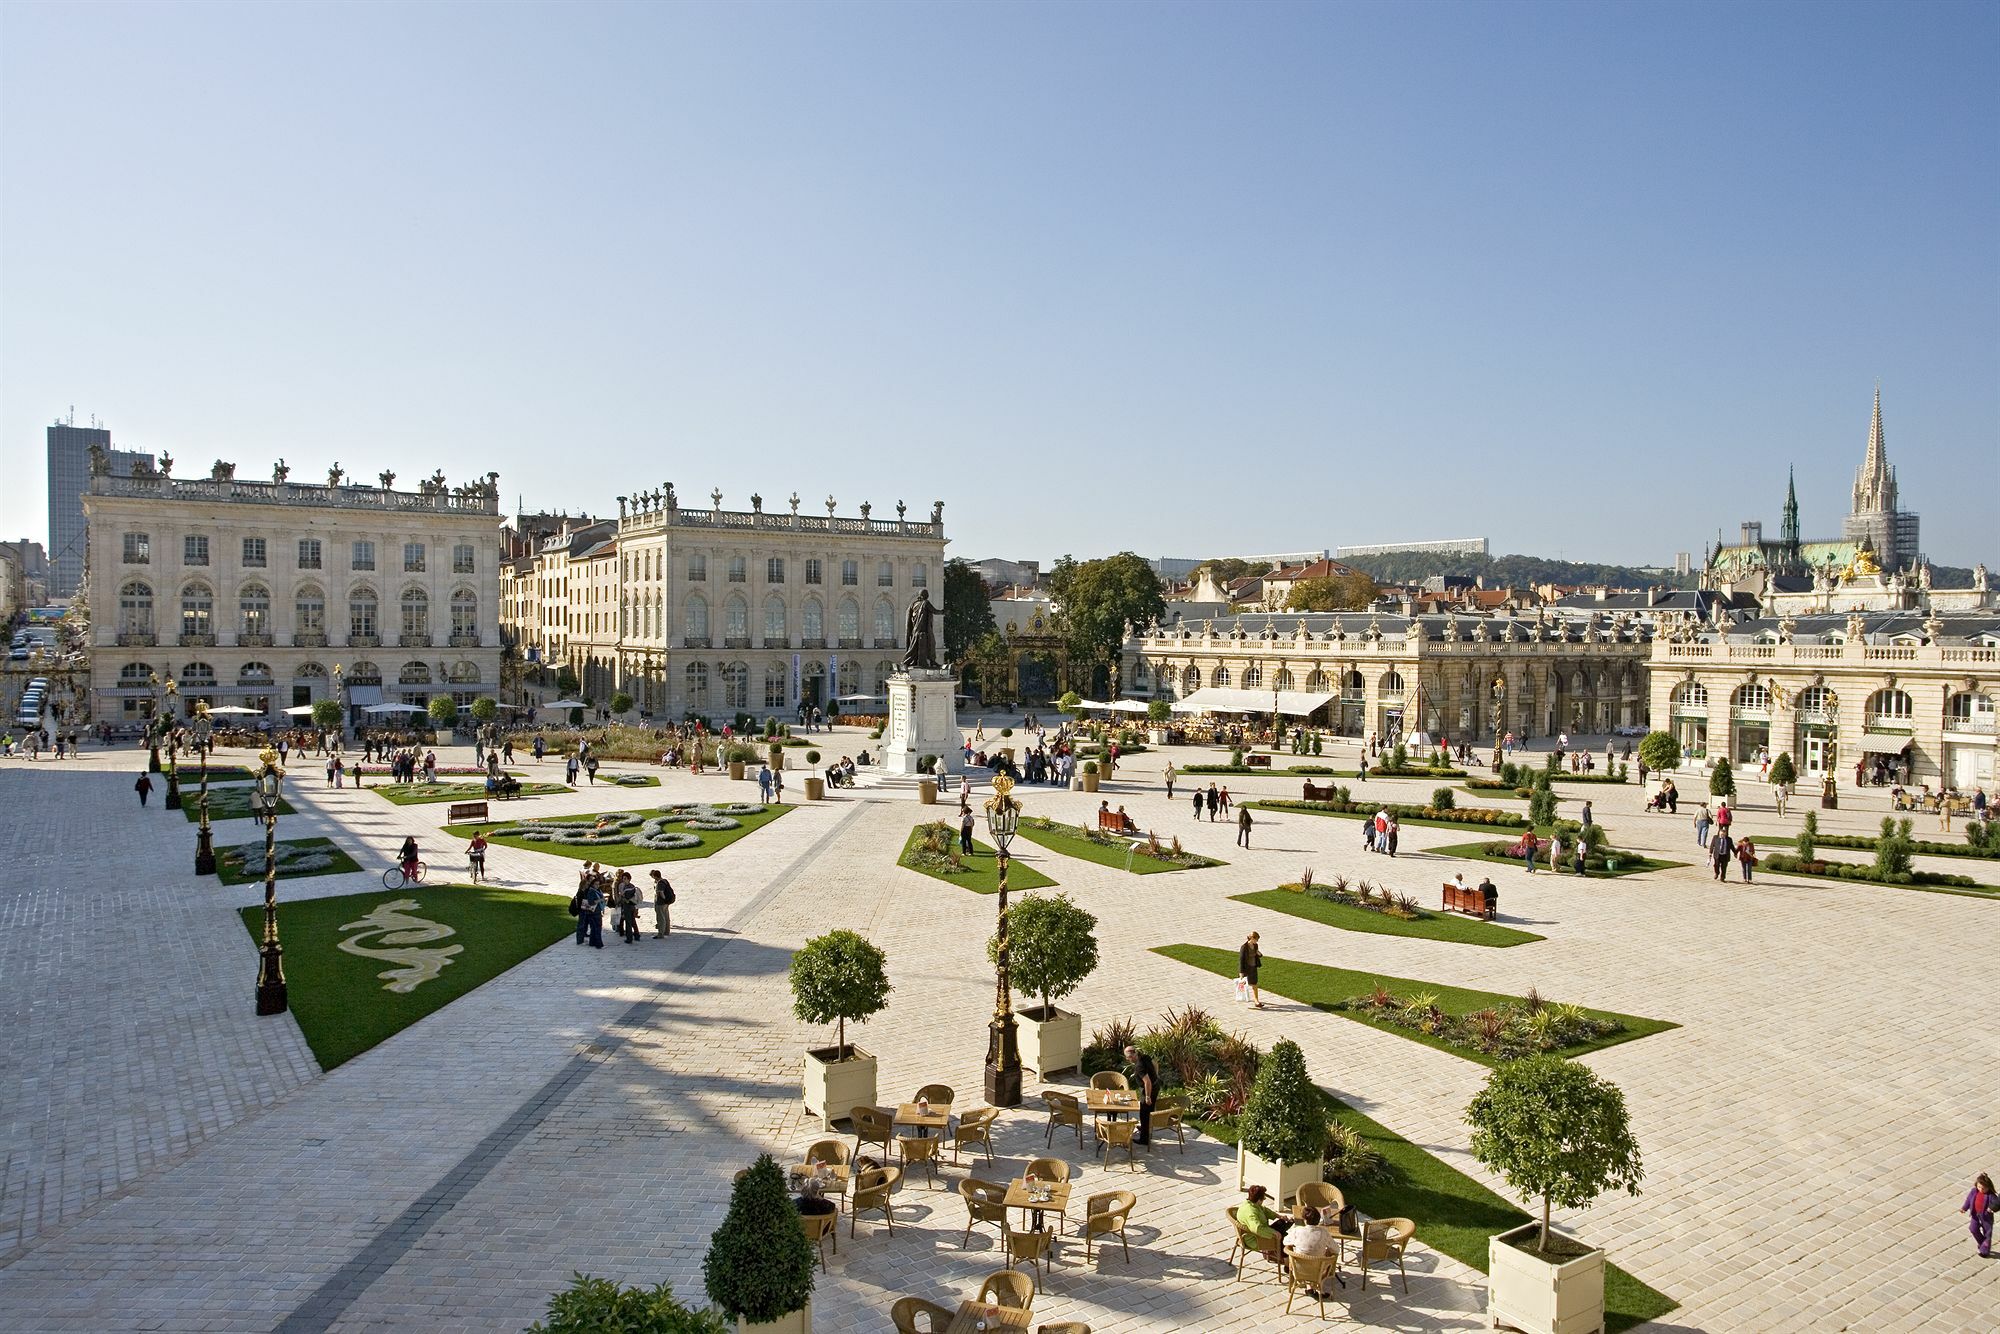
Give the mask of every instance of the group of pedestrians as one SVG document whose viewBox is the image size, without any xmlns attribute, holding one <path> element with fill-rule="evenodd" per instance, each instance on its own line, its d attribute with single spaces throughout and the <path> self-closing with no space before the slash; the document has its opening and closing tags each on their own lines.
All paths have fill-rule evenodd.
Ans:
<svg viewBox="0 0 2000 1334">
<path fill-rule="evenodd" d="M 602 948 L 605 916 L 612 913 L 615 932 L 627 944 L 637 943 L 641 938 L 639 915 L 644 895 L 629 870 L 619 869 L 614 875 L 602 864 L 587 861 L 579 874 L 578 886 L 568 908 L 577 921 L 574 942 Z M 666 939 L 671 933 L 671 908 L 677 897 L 671 884 L 657 868 L 650 871 L 655 939 Z"/>
<path fill-rule="evenodd" d="M 1204 789 L 1198 786 L 1190 791 L 1195 818 L 1201 821 L 1205 809 L 1208 821 L 1214 822 L 1220 813 L 1229 813 L 1233 807 L 1228 789 L 1212 782 Z"/>
<path fill-rule="evenodd" d="M 1697 844 L 1706 850 L 1710 858 L 1713 877 L 1718 882 L 1727 881 L 1730 862 L 1734 860 L 1740 867 L 1742 881 L 1750 883 L 1757 856 L 1753 841 L 1747 837 L 1736 839 L 1731 835 L 1734 815 L 1726 799 L 1719 803 L 1713 815 L 1705 804 L 1698 811 L 1694 822 Z"/>
</svg>

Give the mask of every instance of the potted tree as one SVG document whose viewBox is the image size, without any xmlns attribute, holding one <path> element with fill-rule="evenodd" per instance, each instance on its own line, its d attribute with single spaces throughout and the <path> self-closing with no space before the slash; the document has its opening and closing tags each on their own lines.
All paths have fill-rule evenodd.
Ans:
<svg viewBox="0 0 2000 1334">
<path fill-rule="evenodd" d="M 815 773 L 804 779 L 805 798 L 811 802 L 824 799 L 825 782 L 823 777 Z M 816 750 L 807 750 L 805 757 L 807 764 L 815 767 L 821 762 L 821 753 Z"/>
<path fill-rule="evenodd" d="M 1057 1071 L 1080 1067 L 1082 1052 L 1081 1015 L 1058 1010 L 1054 1002 L 1072 993 L 1099 963 L 1099 946 L 1094 934 L 1097 918 L 1062 894 L 1051 896 L 1027 895 L 1014 903 L 1009 910 L 1010 976 L 1024 994 L 1041 996 L 1042 1004 L 1016 1010 L 1018 1045 L 1022 1065 L 1046 1079 Z M 998 935 L 989 940 L 988 957 L 997 961 Z"/>
<path fill-rule="evenodd" d="M 1779 753 L 1773 761 L 1769 773 L 1769 782 L 1774 791 L 1782 789 L 1787 796 L 1797 780 L 1796 764 L 1788 751 Z"/>
<path fill-rule="evenodd" d="M 1082 791 L 1095 793 L 1099 790 L 1099 766 L 1097 760 L 1084 760 L 1080 767 Z"/>
<path fill-rule="evenodd" d="M 1734 799 L 1736 792 L 1733 771 L 1727 754 L 1717 758 L 1712 767 L 1709 784 L 1710 794 L 1720 799 Z"/>
<path fill-rule="evenodd" d="M 1489 1238 L 1489 1321 L 1538 1334 L 1564 1334 L 1603 1328 L 1605 1252 L 1553 1231 L 1548 1220 L 1552 1204 L 1580 1209 L 1607 1189 L 1620 1188 L 1635 1196 L 1644 1170 L 1620 1089 L 1580 1064 L 1550 1053 L 1508 1062 L 1495 1069 L 1465 1112 L 1474 1129 L 1469 1146 L 1476 1160 L 1498 1172 L 1526 1200 L 1541 1199 L 1541 1218 Z"/>
<path fill-rule="evenodd" d="M 1320 1091 L 1309 1078 L 1301 1048 L 1288 1038 L 1274 1044 L 1259 1070 L 1239 1122 L 1239 1189 L 1260 1183 L 1281 1203 L 1290 1199 L 1302 1184 L 1320 1180 L 1326 1142 L 1327 1115 Z"/>
<path fill-rule="evenodd" d="M 458 706 L 449 695 L 432 695 L 428 703 L 427 712 L 434 729 L 449 734 L 457 720 L 458 714 Z"/>
<path fill-rule="evenodd" d="M 1149 725 L 1148 733 L 1150 744 L 1160 746 L 1167 744 L 1167 731 L 1166 724 L 1171 720 L 1171 706 L 1167 700 L 1156 698 L 1148 703 L 1147 714 Z"/>
<path fill-rule="evenodd" d="M 811 1334 L 811 1296 L 814 1280 L 814 1252 L 801 1227 L 798 1212 L 787 1192 L 784 1174 L 767 1152 L 735 1183 L 724 1223 L 713 1235 L 703 1266 L 704 1284 L 712 1302 L 735 1321 L 738 1334 L 765 1330 L 775 1334 Z"/>
<path fill-rule="evenodd" d="M 789 971 L 796 1017 L 809 1024 L 837 1023 L 837 1041 L 833 1047 L 807 1050 L 804 1062 L 804 1096 L 807 1109 L 820 1117 L 827 1130 L 856 1106 L 873 1106 L 876 1100 L 877 1059 L 844 1041 L 846 1021 L 864 1022 L 883 1008 L 891 990 L 883 952 L 857 933 L 838 929 L 810 940 L 793 955 Z"/>
</svg>

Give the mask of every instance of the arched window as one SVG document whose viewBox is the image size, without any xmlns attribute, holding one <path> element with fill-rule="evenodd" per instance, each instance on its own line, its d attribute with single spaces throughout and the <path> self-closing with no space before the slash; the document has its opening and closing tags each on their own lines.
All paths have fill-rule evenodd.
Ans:
<svg viewBox="0 0 2000 1334">
<path fill-rule="evenodd" d="M 688 664 L 685 674 L 684 705 L 687 710 L 697 712 L 709 709 L 710 675 L 708 664 L 697 662 Z M 705 607 L 704 603 L 704 632 L 705 628 Z"/>
<path fill-rule="evenodd" d="M 1314 693 L 1332 693 L 1327 673 L 1322 669 L 1316 668 L 1307 676 L 1306 691 Z"/>
<path fill-rule="evenodd" d="M 1230 683 L 1230 670 L 1225 666 L 1217 666 L 1213 671 L 1211 678 L 1212 685 L 1216 687 L 1227 687 Z"/>
<path fill-rule="evenodd" d="M 1405 684 L 1403 678 L 1398 673 L 1391 671 L 1382 676 L 1379 685 L 1379 695 L 1384 702 L 1393 702 L 1402 700 L 1405 693 Z"/>
<path fill-rule="evenodd" d="M 1201 673 L 1198 667 L 1191 664 L 1184 668 L 1181 682 L 1183 695 L 1191 694 L 1202 687 Z"/>
<path fill-rule="evenodd" d="M 461 588 L 452 592 L 450 600 L 450 632 L 455 641 L 466 642 L 467 637 L 475 636 L 479 629 L 477 594 L 469 589 Z"/>
<path fill-rule="evenodd" d="M 325 599 L 322 590 L 317 585 L 307 584 L 296 589 L 294 603 L 295 633 L 302 635 L 325 635 Z"/>
<path fill-rule="evenodd" d="M 817 598 L 808 598 L 802 609 L 802 636 L 807 642 L 819 644 L 824 642 L 824 621 L 823 606 Z"/>
<path fill-rule="evenodd" d="M 1263 683 L 1263 673 L 1260 665 L 1253 663 L 1244 669 L 1241 684 L 1243 688 L 1250 689 L 1260 688 Z"/>
<path fill-rule="evenodd" d="M 1344 700 L 1359 701 L 1365 697 L 1365 683 L 1362 674 L 1357 670 L 1350 670 L 1343 676 L 1341 693 Z"/>
<path fill-rule="evenodd" d="M 784 664 L 776 662 L 767 664 L 764 675 L 764 705 L 766 709 L 782 709 L 788 706 L 788 673 Z"/>
<path fill-rule="evenodd" d="M 243 664 L 239 669 L 238 685 L 249 686 L 267 686 L 272 684 L 274 679 L 272 670 L 267 663 L 251 661 Z"/>
<path fill-rule="evenodd" d="M 724 689 L 724 708 L 731 710 L 746 710 L 749 706 L 749 670 L 746 663 L 737 660 L 724 666 L 721 673 Z"/>
<path fill-rule="evenodd" d="M 1830 717 L 1835 707 L 1835 698 L 1831 689 L 1825 686 L 1816 685 L 1799 692 L 1796 701 L 1798 712 L 1802 715 L 1823 720 Z"/>
<path fill-rule="evenodd" d="M 1875 692 L 1869 699 L 1866 711 L 1868 724 L 1904 727 L 1911 725 L 1913 715 L 1913 705 L 1910 695 L 1899 689 L 1886 689 Z"/>
<path fill-rule="evenodd" d="M 730 642 L 739 645 L 747 641 L 749 633 L 748 628 L 748 609 L 746 599 L 739 594 L 729 597 L 725 605 L 725 635 Z"/>
<path fill-rule="evenodd" d="M 209 636 L 214 633 L 213 614 L 213 593 L 207 585 L 197 581 L 189 583 L 182 588 L 180 596 L 181 628 L 180 633 L 184 636 Z"/>
<path fill-rule="evenodd" d="M 381 669 L 373 661 L 361 660 L 351 665 L 343 677 L 350 686 L 380 686 L 382 682 Z"/>
<path fill-rule="evenodd" d="M 151 635 L 154 629 L 153 608 L 153 589 L 144 580 L 129 580 L 120 589 L 120 633 Z"/>
<path fill-rule="evenodd" d="M 372 589 L 362 587 L 351 592 L 349 598 L 350 638 L 364 641 L 379 634 L 379 599 Z"/>
<path fill-rule="evenodd" d="M 324 681 L 328 674 L 326 669 L 322 664 L 315 662 L 308 662 L 299 666 L 294 673 L 294 680 L 307 680 Z"/>
<path fill-rule="evenodd" d="M 842 599 L 839 608 L 839 637 L 843 646 L 850 647 L 857 646 L 860 639 L 860 616 L 858 604 L 853 598 Z"/>
<path fill-rule="evenodd" d="M 432 676 L 429 666 L 423 662 L 414 660 L 404 663 L 399 674 L 399 685 L 405 686 L 426 685 L 431 683 Z"/>
<path fill-rule="evenodd" d="M 787 609 L 782 596 L 772 594 L 765 599 L 763 611 L 763 636 L 768 641 L 778 641 L 781 645 L 789 640 Z"/>
<path fill-rule="evenodd" d="M 449 682 L 456 685 L 476 685 L 482 680 L 479 665 L 467 659 L 461 659 L 451 664 L 448 673 Z"/>
<path fill-rule="evenodd" d="M 860 673 L 859 664 L 851 660 L 839 663 L 837 682 L 837 695 L 857 695 L 860 691 Z"/>
<path fill-rule="evenodd" d="M 1996 710 L 1992 697 L 1982 693 L 1961 691 L 1952 695 L 1948 703 L 1947 716 L 1949 725 L 1957 730 L 1991 733 L 1995 731 Z"/>
<path fill-rule="evenodd" d="M 412 640 L 423 640 L 429 637 L 428 594 L 423 588 L 414 585 L 405 589 L 401 596 L 401 634 Z"/>
<path fill-rule="evenodd" d="M 700 594 L 690 596 L 685 606 L 684 619 L 684 635 L 686 640 L 698 646 L 706 644 L 709 637 L 709 625 L 708 604 Z M 706 668 L 703 664 L 703 693 L 704 703 L 699 707 L 706 708 Z M 693 667 L 700 664 L 690 664 L 690 673 Z"/>
<path fill-rule="evenodd" d="M 145 663 L 131 663 L 120 669 L 119 684 L 121 688 L 144 688 L 148 686 L 152 671 Z"/>
<path fill-rule="evenodd" d="M 1732 700 L 1732 706 L 1739 710 L 1749 712 L 1768 712 L 1771 704 L 1771 693 L 1768 686 L 1760 682 L 1746 683 L 1737 689 Z"/>
<path fill-rule="evenodd" d="M 261 584 L 253 583 L 243 586 L 239 591 L 239 634 L 243 636 L 265 636 L 271 633 L 271 597 L 268 589 Z"/>
<path fill-rule="evenodd" d="M 1293 688 L 1294 684 L 1292 673 L 1287 669 L 1280 668 L 1276 674 L 1274 681 L 1275 687 L 1280 690 L 1289 690 Z"/>
<path fill-rule="evenodd" d="M 217 680 L 213 667 L 206 662 L 192 662 L 184 665 L 178 682 L 184 688 L 212 688 L 216 686 Z"/>
<path fill-rule="evenodd" d="M 891 602 L 883 597 L 876 602 L 874 610 L 874 623 L 873 634 L 877 647 L 885 647 L 894 645 L 896 637 L 895 626 L 895 613 Z"/>
<path fill-rule="evenodd" d="M 1673 698 L 1673 703 L 1676 708 L 1697 709 L 1705 709 L 1708 704 L 1708 695 L 1705 687 L 1697 682 L 1686 682 L 1676 689 Z"/>
</svg>

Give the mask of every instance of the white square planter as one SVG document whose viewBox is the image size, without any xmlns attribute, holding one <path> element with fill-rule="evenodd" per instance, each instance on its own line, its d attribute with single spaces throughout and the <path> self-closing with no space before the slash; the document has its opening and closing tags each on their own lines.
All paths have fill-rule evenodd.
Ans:
<svg viewBox="0 0 2000 1334">
<path fill-rule="evenodd" d="M 1080 1068 L 1082 1044 L 1080 1015 L 1061 1011 L 1059 1007 L 1052 1007 L 1052 1017 L 1041 1018 L 1041 1006 L 1016 1012 L 1018 1049 L 1023 1067 L 1046 1079 L 1058 1071 Z"/>
<path fill-rule="evenodd" d="M 803 1080 L 805 1104 L 808 1110 L 821 1119 L 825 1129 L 831 1131 L 835 1120 L 847 1118 L 855 1106 L 875 1106 L 877 1101 L 877 1060 L 850 1043 L 848 1059 L 835 1061 L 836 1048 L 809 1049 L 805 1055 Z"/>
<path fill-rule="evenodd" d="M 1507 1327 L 1533 1334 L 1591 1334 L 1604 1328 L 1604 1289 L 1605 1253 L 1600 1249 L 1555 1263 L 1511 1243 L 1517 1240 L 1532 1244 L 1540 1225 L 1533 1222 L 1489 1238 L 1489 1327 Z"/>
<path fill-rule="evenodd" d="M 1321 1161 L 1287 1162 L 1266 1160 L 1239 1145 L 1239 1190 L 1245 1190 L 1252 1185 L 1263 1184 L 1275 1205 L 1282 1207 L 1295 1196 L 1301 1185 L 1322 1179 L 1322 1165 Z"/>
<path fill-rule="evenodd" d="M 739 1334 L 811 1334 L 812 1324 L 812 1305 L 809 1297 L 803 1308 L 772 1321 L 754 1322 L 738 1318 L 735 1325 Z"/>
</svg>

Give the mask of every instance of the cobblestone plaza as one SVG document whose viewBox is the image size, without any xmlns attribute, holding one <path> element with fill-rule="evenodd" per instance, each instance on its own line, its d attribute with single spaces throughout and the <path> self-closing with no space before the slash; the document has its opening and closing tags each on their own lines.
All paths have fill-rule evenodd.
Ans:
<svg viewBox="0 0 2000 1334">
<path fill-rule="evenodd" d="M 858 930 L 886 950 L 895 994 L 859 1037 L 880 1058 L 883 1099 L 941 1080 L 976 1102 L 993 984 L 985 953 L 995 902 L 894 865 L 911 825 L 945 813 L 892 788 L 839 791 L 702 859 L 675 864 L 675 935 L 597 951 L 556 944 L 330 1073 L 321 1074 L 292 1016 L 254 1017 L 255 944 L 236 917 L 261 891 L 192 875 L 193 825 L 131 793 L 144 751 L 92 749 L 80 762 L 0 762 L 1 849 L 11 869 L 0 958 L 5 1178 L 0 1210 L 0 1330 L 521 1330 L 576 1269 L 703 1298 L 699 1266 L 737 1170 L 762 1150 L 794 1155 L 821 1134 L 799 1100 L 800 1050 L 824 1036 L 793 1019 L 784 970 L 801 941 L 837 925 Z M 1644 1190 L 1559 1219 L 1681 1305 L 1650 1328 L 1720 1330 L 1988 1329 L 2000 1300 L 2000 1264 L 1977 1261 L 1957 1206 L 1974 1172 L 1994 1170 L 2000 1059 L 1986 978 L 2000 901 L 1773 876 L 1718 886 L 1701 865 L 1588 883 L 1428 853 L 1469 834 L 1407 826 L 1396 860 L 1365 855 L 1353 821 L 1263 811 L 1248 849 L 1162 792 L 1160 766 L 1216 757 L 1173 747 L 1132 757 L 1099 795 L 1023 786 L 1028 813 L 1086 823 L 1102 798 L 1227 866 L 1144 878 L 1020 842 L 1015 853 L 1098 916 L 1103 964 L 1067 1004 L 1092 1024 L 1195 1002 L 1260 1044 L 1295 1038 L 1320 1084 L 1452 1165 L 1506 1193 L 1469 1155 L 1462 1113 L 1486 1072 L 1476 1063 L 1279 997 L 1261 1012 L 1233 1006 L 1228 982 L 1151 951 L 1178 942 L 1229 948 L 1257 929 L 1267 954 L 1650 1016 L 1680 1025 L 1583 1058 L 1625 1091 L 1647 1167 Z M 1084 1190 L 1132 1189 L 1131 1261 L 1065 1240 L 1034 1309 L 1036 1321 L 1087 1320 L 1094 1331 L 1216 1330 L 1319 1323 L 1309 1305 L 1289 1316 L 1268 1264 L 1236 1277 L 1219 1211 L 1235 1199 L 1232 1151 L 1203 1136 L 1158 1143 L 1134 1170 L 1103 1164 L 1057 1137 Z M 873 1218 L 840 1239 L 814 1294 L 816 1328 L 879 1331 L 900 1294 L 953 1303 L 1002 1263 L 989 1228 L 964 1247 L 960 1177 L 1010 1175 L 1045 1148 L 1045 1117 L 1032 1101 L 999 1119 L 996 1168 L 950 1166 L 902 1185 L 893 1237 Z M 1293 879 L 1305 867 L 1378 879 L 1429 903 L 1455 871 L 1492 873 L 1504 921 L 1547 938 L 1508 950 L 1338 930 L 1231 899 Z M 331 837 L 363 871 L 279 883 L 281 901 L 373 890 L 404 836 L 416 835 L 437 879 L 462 878 L 441 805 L 392 805 L 370 791 L 325 788 L 309 760 L 292 766 L 282 838 Z M 1377 1274 L 1327 1305 L 1330 1327 L 1483 1328 L 1483 1276 L 1424 1245 L 1420 1210 L 1407 1291 Z M 1643 815 L 1637 785 L 1564 788 L 1565 816 L 1588 794 L 1618 846 L 1697 863 L 1690 816 Z M 488 868 L 495 884 L 568 896 L 575 860 L 495 845 Z M 673 771 L 643 801 L 743 800 L 755 785 Z M 522 803 L 537 815 L 632 808 L 631 793 L 590 788 Z M 1820 816 L 1825 833 L 1872 833 L 1887 797 L 1871 790 Z M 1753 792 L 1738 827 L 1767 848 L 1797 831 L 1802 802 L 1783 820 Z M 1229 776 L 1235 798 L 1299 795 L 1295 778 Z M 1409 801 L 1416 782 L 1359 784 L 1370 800 Z M 1995 880 L 1990 861 L 1918 864 Z M 859 733 L 826 738 L 832 755 L 867 744 Z"/>
</svg>

